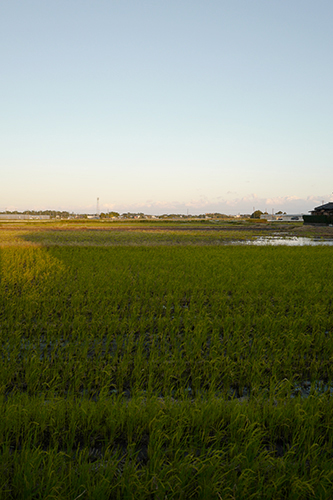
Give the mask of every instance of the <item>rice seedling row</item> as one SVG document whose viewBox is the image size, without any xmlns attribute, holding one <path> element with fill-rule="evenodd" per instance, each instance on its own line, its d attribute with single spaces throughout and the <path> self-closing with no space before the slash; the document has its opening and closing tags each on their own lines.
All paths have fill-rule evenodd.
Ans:
<svg viewBox="0 0 333 500">
<path fill-rule="evenodd" d="M 140 498 L 258 498 L 258 494 L 265 498 L 329 498 L 332 493 L 332 402 L 331 393 L 333 373 L 332 264 L 330 248 L 263 248 L 200 246 L 76 247 L 69 246 L 26 247 L 11 246 L 1 249 L 0 315 L 0 395 L 1 399 L 0 436 L 1 461 L 0 470 L 1 498 Z"/>
</svg>

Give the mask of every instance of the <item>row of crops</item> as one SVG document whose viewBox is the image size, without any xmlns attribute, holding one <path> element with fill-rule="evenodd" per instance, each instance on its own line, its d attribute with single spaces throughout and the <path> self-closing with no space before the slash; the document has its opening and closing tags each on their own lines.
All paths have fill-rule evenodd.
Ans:
<svg viewBox="0 0 333 500">
<path fill-rule="evenodd" d="M 0 249 L 0 399 L 0 498 L 136 498 L 231 498 L 331 498 L 333 490 L 333 370 L 332 261 L 330 248 L 263 248 L 196 245 L 184 246 L 12 246 Z"/>
</svg>

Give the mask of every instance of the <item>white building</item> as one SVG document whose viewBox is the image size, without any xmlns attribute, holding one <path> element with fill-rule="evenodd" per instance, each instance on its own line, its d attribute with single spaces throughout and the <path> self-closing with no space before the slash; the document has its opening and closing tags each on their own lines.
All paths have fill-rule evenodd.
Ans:
<svg viewBox="0 0 333 500">
<path fill-rule="evenodd" d="M 50 215 L 38 215 L 20 214 L 0 214 L 0 219 L 3 220 L 36 220 L 34 219 L 42 220 L 46 220 L 50 219 Z"/>
</svg>

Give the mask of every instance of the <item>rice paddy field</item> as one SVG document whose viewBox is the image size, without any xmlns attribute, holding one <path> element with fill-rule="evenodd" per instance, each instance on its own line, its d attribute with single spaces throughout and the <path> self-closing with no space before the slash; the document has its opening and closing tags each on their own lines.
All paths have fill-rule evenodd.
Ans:
<svg viewBox="0 0 333 500">
<path fill-rule="evenodd" d="M 128 225 L 0 224 L 0 499 L 258 499 L 333 499 L 333 247 L 257 247 L 226 244 L 277 230 L 266 226 L 232 225 L 190 225 L 152 226 Z M 333 228 L 311 229 L 298 225 L 284 225 L 280 233 L 333 237 Z"/>
</svg>

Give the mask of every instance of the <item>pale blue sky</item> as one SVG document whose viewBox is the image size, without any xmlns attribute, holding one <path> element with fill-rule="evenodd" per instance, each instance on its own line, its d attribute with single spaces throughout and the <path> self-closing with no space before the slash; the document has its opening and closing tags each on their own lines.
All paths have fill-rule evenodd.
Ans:
<svg viewBox="0 0 333 500">
<path fill-rule="evenodd" d="M 227 213 L 251 213 L 253 208 L 305 213 L 323 201 L 333 200 L 332 93 L 333 1 L 298 0 L 25 0 L 0 0 L 0 75 L 1 88 L 0 111 L 0 210 L 53 208 L 95 212 L 97 196 L 102 210 L 193 213 L 216 211 Z"/>
</svg>

